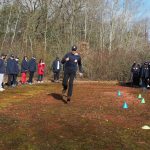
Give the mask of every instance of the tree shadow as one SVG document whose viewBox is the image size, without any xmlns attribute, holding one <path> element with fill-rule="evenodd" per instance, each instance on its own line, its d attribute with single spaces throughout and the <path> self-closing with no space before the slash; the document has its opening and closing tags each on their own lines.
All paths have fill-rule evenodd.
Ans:
<svg viewBox="0 0 150 150">
<path fill-rule="evenodd" d="M 49 95 L 52 96 L 55 100 L 58 100 L 61 101 L 66 104 L 67 102 L 65 99 L 67 99 L 67 96 L 64 96 L 62 97 L 62 95 L 57 93 L 51 93 L 47 95 Z M 66 98 L 64 99 L 64 98 Z"/>
</svg>

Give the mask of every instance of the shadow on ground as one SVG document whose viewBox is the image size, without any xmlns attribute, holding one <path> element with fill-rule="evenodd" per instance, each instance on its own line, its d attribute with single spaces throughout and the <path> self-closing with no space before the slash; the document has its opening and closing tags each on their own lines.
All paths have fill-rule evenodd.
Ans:
<svg viewBox="0 0 150 150">
<path fill-rule="evenodd" d="M 141 86 L 140 86 L 136 85 L 138 86 L 132 84 L 132 82 L 129 82 L 119 81 L 118 85 L 121 86 L 134 88 L 141 88 Z"/>
<path fill-rule="evenodd" d="M 47 94 L 51 96 L 56 100 L 61 101 L 66 104 L 66 102 L 67 96 L 63 96 L 62 98 L 62 95 L 57 93 L 49 93 L 51 94 Z"/>
</svg>

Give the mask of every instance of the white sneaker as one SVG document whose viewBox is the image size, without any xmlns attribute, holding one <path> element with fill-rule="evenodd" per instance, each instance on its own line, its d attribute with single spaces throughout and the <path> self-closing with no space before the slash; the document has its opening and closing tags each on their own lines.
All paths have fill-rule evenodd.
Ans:
<svg viewBox="0 0 150 150">
<path fill-rule="evenodd" d="M 4 91 L 6 89 L 0 88 L 0 91 Z"/>
</svg>

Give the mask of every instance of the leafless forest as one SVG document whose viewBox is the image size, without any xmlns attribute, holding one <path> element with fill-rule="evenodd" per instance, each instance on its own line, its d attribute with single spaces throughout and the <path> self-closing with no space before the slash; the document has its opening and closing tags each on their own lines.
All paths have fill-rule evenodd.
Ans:
<svg viewBox="0 0 150 150">
<path fill-rule="evenodd" d="M 140 13 L 140 8 L 142 4 L 142 0 L 139 2 L 136 0 L 0 0 L 0 51 L 7 54 L 14 54 L 21 58 L 25 55 L 29 56 L 35 55 L 37 59 L 44 58 L 48 68 L 56 56 L 62 57 L 65 53 L 69 51 L 72 44 L 78 45 L 80 53 L 82 57 L 85 78 L 86 77 L 90 79 L 115 80 L 127 80 L 130 76 L 130 68 L 134 60 L 138 61 L 140 63 L 150 60 L 150 44 L 148 32 L 149 32 L 149 20 Z"/>
</svg>

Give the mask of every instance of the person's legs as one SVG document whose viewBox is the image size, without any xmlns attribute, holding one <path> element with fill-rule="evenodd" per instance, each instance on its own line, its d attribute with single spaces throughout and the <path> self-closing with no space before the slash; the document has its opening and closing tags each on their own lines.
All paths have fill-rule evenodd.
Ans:
<svg viewBox="0 0 150 150">
<path fill-rule="evenodd" d="M 29 75 L 29 83 L 32 83 L 33 82 L 34 72 L 30 72 Z"/>
<path fill-rule="evenodd" d="M 76 73 L 74 72 L 70 74 L 69 84 L 68 95 L 68 100 L 69 102 L 72 95 L 73 87 L 73 82 L 76 75 Z"/>
<path fill-rule="evenodd" d="M 54 81 L 58 80 L 57 79 L 57 74 L 58 73 L 54 72 Z"/>
<path fill-rule="evenodd" d="M 10 85 L 11 87 L 12 81 L 12 74 L 8 74 L 8 83 L 7 81 L 9 87 Z"/>
<path fill-rule="evenodd" d="M 0 89 L 1 91 L 4 90 L 2 86 L 4 75 L 5 74 L 0 74 Z"/>
<path fill-rule="evenodd" d="M 64 76 L 62 84 L 63 86 L 63 92 L 65 93 L 68 87 L 68 82 L 69 76 L 68 72 L 64 72 Z"/>
<path fill-rule="evenodd" d="M 40 82 L 41 80 L 41 75 L 39 74 L 38 73 L 38 77 L 37 81 Z"/>
<path fill-rule="evenodd" d="M 57 73 L 57 80 L 59 80 L 60 72 L 59 70 Z"/>
<path fill-rule="evenodd" d="M 14 86 L 18 85 L 15 83 L 17 83 L 16 78 L 17 80 L 17 76 L 18 75 L 14 74 L 12 76 L 12 85 Z"/>
<path fill-rule="evenodd" d="M 41 82 L 43 82 L 43 75 L 41 75 Z"/>
<path fill-rule="evenodd" d="M 22 84 L 26 83 L 26 73 L 24 72 L 25 73 L 21 73 L 21 80 Z"/>
</svg>

